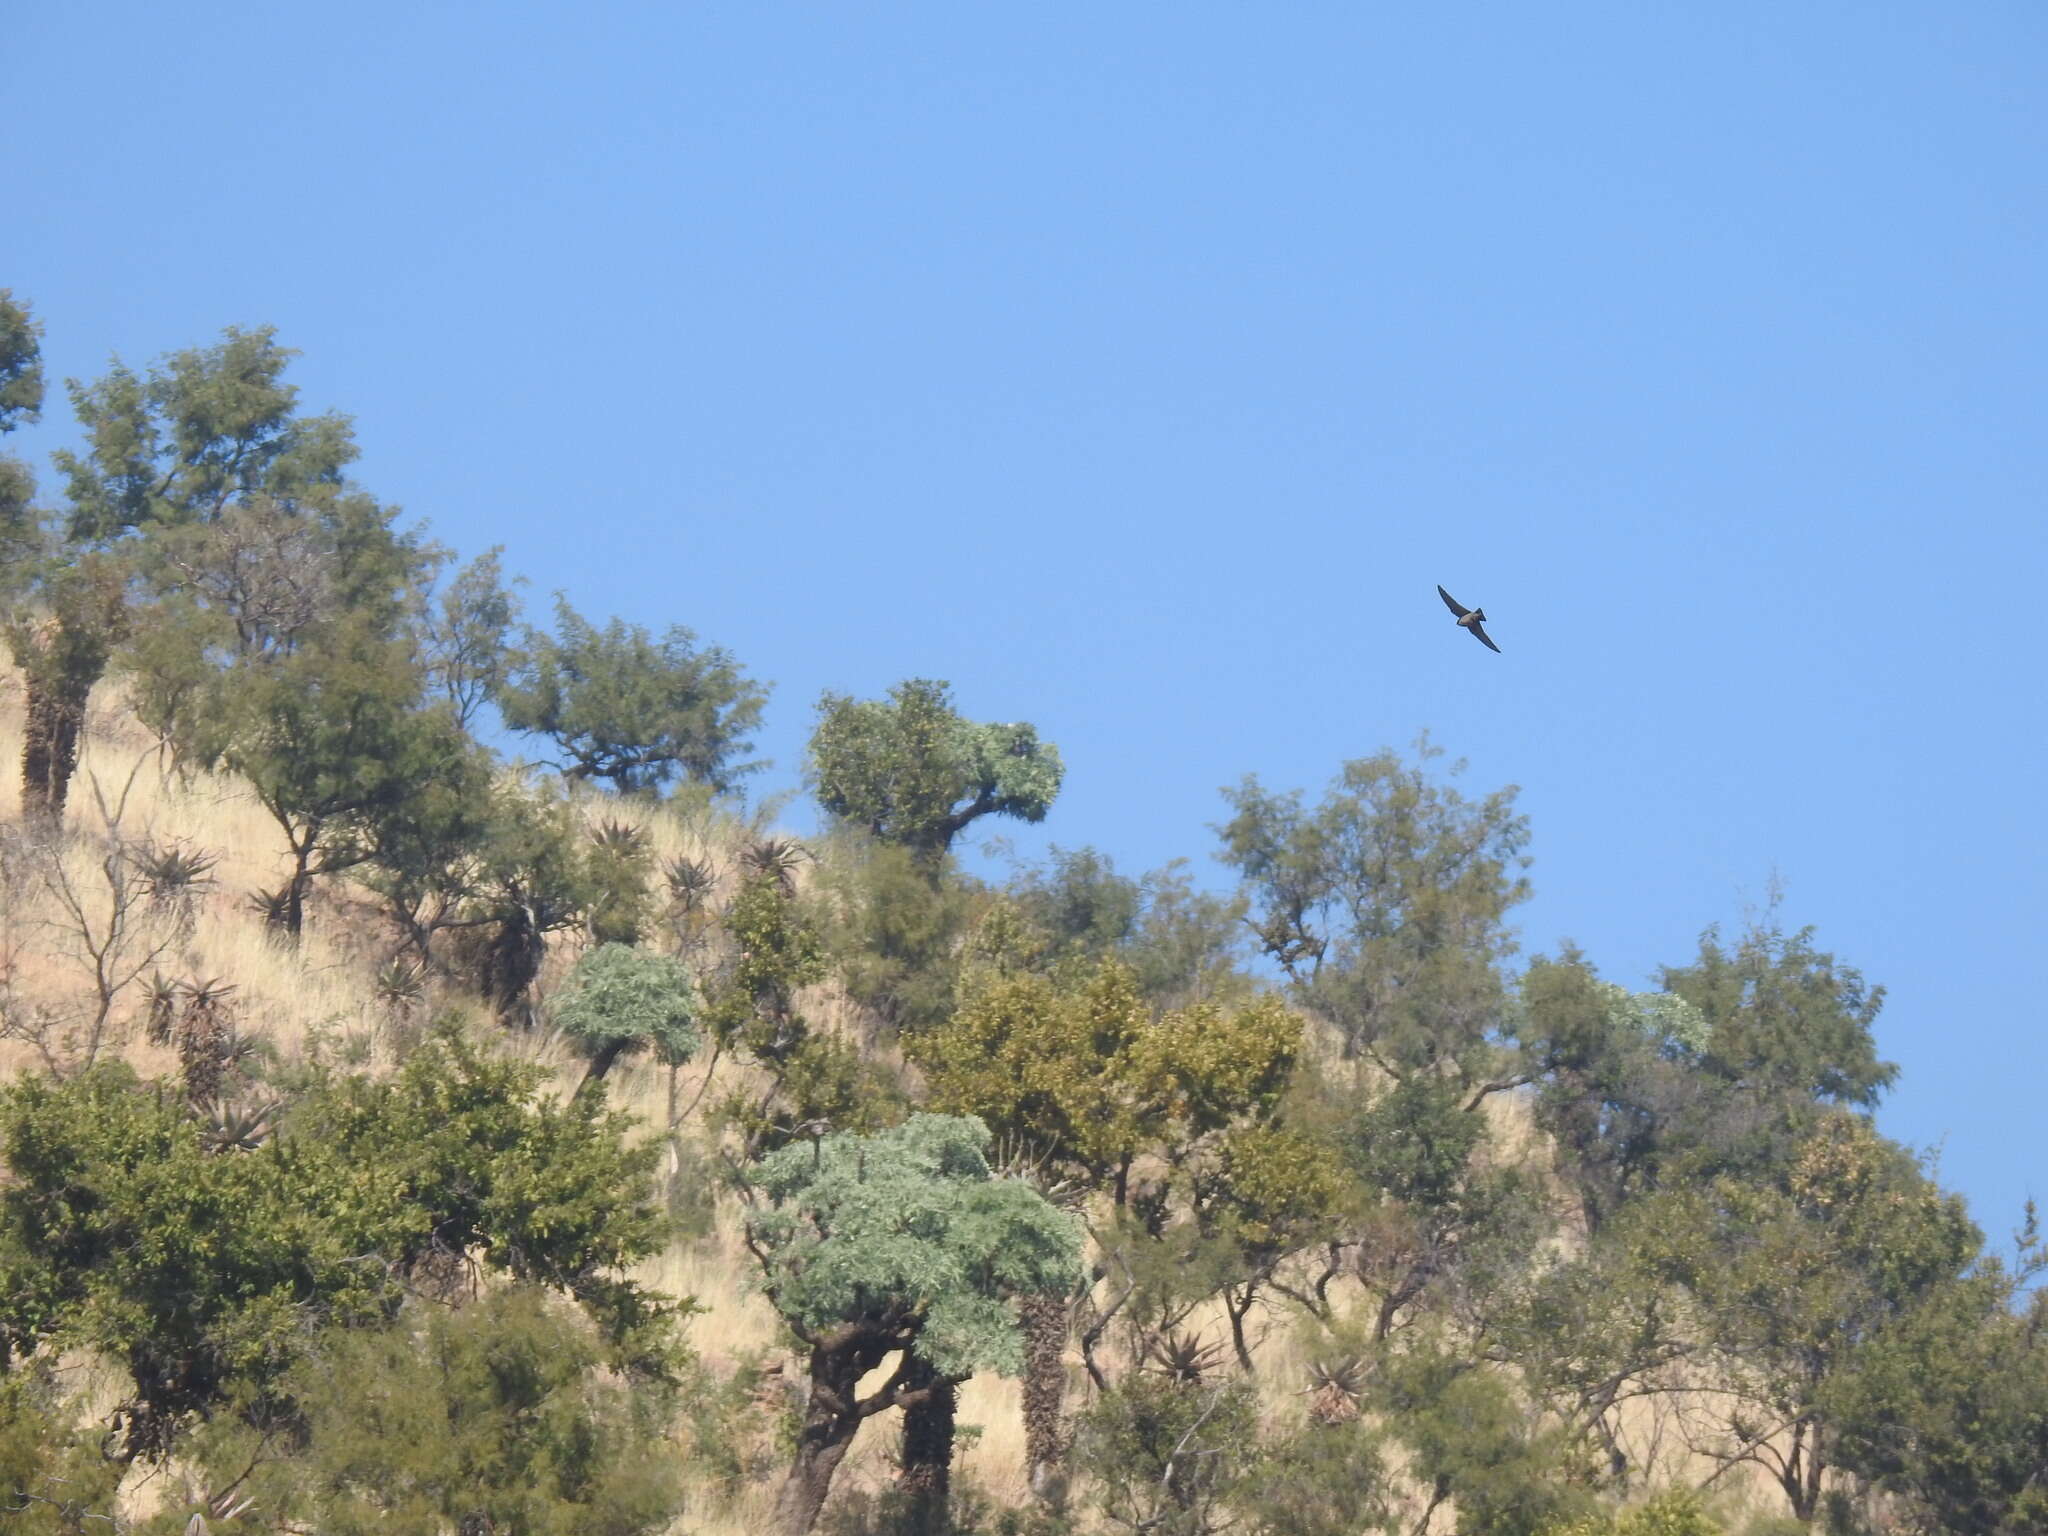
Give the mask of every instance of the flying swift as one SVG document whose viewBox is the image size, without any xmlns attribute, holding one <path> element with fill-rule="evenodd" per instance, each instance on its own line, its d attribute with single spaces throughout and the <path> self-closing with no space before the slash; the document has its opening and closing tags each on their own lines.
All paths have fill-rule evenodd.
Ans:
<svg viewBox="0 0 2048 1536">
<path fill-rule="evenodd" d="M 1482 624 L 1486 617 L 1482 608 L 1469 610 L 1460 605 L 1439 583 L 1436 588 L 1443 601 L 1454 615 L 1459 626 L 1466 629 L 1478 640 L 1496 653 L 1500 653 L 1500 649 L 1484 631 Z"/>
</svg>

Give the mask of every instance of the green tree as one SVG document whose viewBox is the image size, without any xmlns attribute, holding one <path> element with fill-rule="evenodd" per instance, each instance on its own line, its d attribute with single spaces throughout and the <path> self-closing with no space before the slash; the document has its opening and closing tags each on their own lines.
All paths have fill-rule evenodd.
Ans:
<svg viewBox="0 0 2048 1536">
<path fill-rule="evenodd" d="M 1156 1016 L 1139 994 L 1130 968 L 1108 959 L 1072 983 L 1029 972 L 993 977 L 978 989 L 947 1024 L 910 1042 L 910 1055 L 927 1075 L 934 1108 L 981 1117 L 996 1132 L 1042 1150 L 1062 1175 L 1111 1191 L 1120 1206 L 1129 1199 L 1132 1168 L 1142 1154 L 1157 1151 L 1183 1165 L 1237 1124 L 1268 1117 L 1281 1101 L 1300 1048 L 1300 1020 L 1273 997 L 1230 1012 L 1210 1004 Z"/>
<path fill-rule="evenodd" d="M 1274 1254 L 1328 1194 L 1325 1165 L 1316 1153 L 1285 1138 L 1248 1134 L 1272 1126 L 1300 1048 L 1300 1021 L 1272 997 L 1229 1011 L 1208 1003 L 1158 1016 L 1146 1003 L 1129 968 L 1112 958 L 1071 974 L 999 969 L 981 978 L 953 1019 L 904 1043 L 926 1078 L 932 1108 L 980 1117 L 1047 1180 L 1075 1192 L 1107 1190 L 1120 1210 L 1133 1201 L 1133 1167 L 1147 1154 L 1158 1155 L 1193 1183 L 1208 1237 L 1227 1227 L 1220 1266 L 1165 1265 L 1159 1277 L 1168 1289 L 1206 1295 L 1234 1281 L 1233 1336 L 1244 1358 L 1242 1321 Z M 1027 1452 L 1035 1485 L 1054 1478 L 1065 1450 L 1060 1421 L 1070 1311 L 1062 1304 L 1028 1303 L 1025 1314 L 1030 1331 L 1026 1403 Z M 1153 1226 L 1164 1220 L 1163 1209 L 1146 1217 Z"/>
<path fill-rule="evenodd" d="M 1044 867 L 1028 870 L 1012 880 L 1004 892 L 1034 936 L 1034 964 L 1051 967 L 1072 960 L 1092 961 L 1113 953 L 1131 967 L 1145 996 L 1168 1008 L 1241 997 L 1249 987 L 1237 969 L 1244 902 L 1196 891 L 1180 860 L 1138 879 L 1118 874 L 1111 859 L 1093 848 L 1070 850 L 1053 847 Z"/>
<path fill-rule="evenodd" d="M 434 776 L 410 786 L 410 792 L 372 808 L 356 819 L 355 847 L 366 856 L 351 874 L 383 898 L 385 911 L 421 962 L 466 979 L 508 1023 L 530 1022 L 530 989 L 544 962 L 549 934 L 578 927 L 603 895 L 575 809 L 545 784 L 500 771 L 488 752 L 473 743 L 462 743 Z"/>
<path fill-rule="evenodd" d="M 550 737 L 565 756 L 561 769 L 572 780 L 604 779 L 619 793 L 658 788 L 680 773 L 690 782 L 724 790 L 761 765 L 737 760 L 760 718 L 767 690 L 747 677 L 723 648 L 699 648 L 691 630 L 672 626 L 657 642 L 644 628 L 615 619 L 600 631 L 557 595 L 555 635 L 530 629 L 495 695 L 505 723 L 514 730 Z"/>
<path fill-rule="evenodd" d="M 1405 1452 L 1406 1473 L 1425 1499 L 1425 1513 L 1414 1529 L 1428 1530 L 1432 1514 L 1446 1503 L 1455 1505 L 1458 1536 L 1531 1536 L 1585 1514 L 1592 1501 L 1583 1488 L 1587 1478 L 1558 1429 L 1533 1413 L 1511 1377 L 1474 1361 L 1445 1338 L 1419 1341 L 1400 1353 L 1381 1356 L 1371 1397 Z"/>
<path fill-rule="evenodd" d="M 26 304 L 13 298 L 11 290 L 0 289 L 0 435 L 40 419 L 44 390 L 40 351 L 41 327 Z M 35 480 L 27 465 L 15 457 L 0 453 L 0 602 L 11 598 L 18 583 L 27 577 L 26 564 L 38 550 L 41 535 L 33 505 Z"/>
<path fill-rule="evenodd" d="M 1090 1475 L 1097 1507 L 1112 1527 L 1137 1533 L 1158 1531 L 1170 1536 L 1207 1536 L 1233 1528 L 1242 1517 L 1244 1497 L 1253 1483 L 1259 1460 L 1257 1393 L 1247 1380 L 1212 1383 L 1137 1372 L 1098 1398 L 1077 1424 L 1076 1460 Z"/>
<path fill-rule="evenodd" d="M 681 1467 L 664 1433 L 667 1402 L 606 1372 L 606 1350 L 586 1320 L 565 1313 L 538 1288 L 512 1285 L 457 1308 L 412 1305 L 388 1327 L 331 1330 L 310 1341 L 283 1380 L 299 1420 L 291 1437 L 270 1435 L 233 1421 L 198 1437 L 192 1453 L 222 1484 L 249 1469 L 235 1489 L 267 1523 L 346 1536 L 399 1531 L 516 1531 L 534 1536 L 636 1536 L 665 1529 L 682 1510 Z"/>
<path fill-rule="evenodd" d="M 216 346 L 173 353 L 141 377 L 116 360 L 105 377 L 90 385 L 66 381 L 76 415 L 87 436 L 84 452 L 59 451 L 54 458 L 70 489 L 69 537 L 80 544 L 103 544 L 150 525 L 173 526 L 212 520 L 238 499 L 261 494 L 292 504 L 342 489 L 346 465 L 357 456 L 349 420 L 338 414 L 299 416 L 297 389 L 282 377 L 296 351 L 277 345 L 272 327 L 246 330 L 230 327 Z"/>
<path fill-rule="evenodd" d="M 21 802 L 26 817 L 52 825 L 60 823 L 78 758 L 88 699 L 125 630 L 127 613 L 119 565 L 94 551 L 69 564 L 48 565 L 40 574 L 40 612 L 17 613 L 4 625 L 8 646 L 24 677 L 25 711 Z"/>
<path fill-rule="evenodd" d="M 598 1322 L 613 1361 L 647 1372 L 664 1368 L 670 1308 L 623 1276 L 659 1243 L 648 1178 L 656 1151 L 621 1145 L 627 1122 L 583 1098 L 561 1108 L 541 1092 L 538 1068 L 488 1059 L 445 1032 L 422 1047 L 393 1079 L 343 1077 L 316 1083 L 276 1136 L 247 1151 L 214 1140 L 180 1100 L 137 1082 L 125 1067 L 105 1064 L 63 1084 L 29 1077 L 0 1092 L 0 1151 L 12 1178 L 0 1196 L 0 1334 L 10 1363 L 55 1358 L 68 1348 L 95 1348 L 127 1370 L 132 1390 L 114 1415 L 128 1456 L 163 1457 L 189 1422 L 232 1405 L 260 1427 L 291 1415 L 282 1381 L 311 1326 L 383 1324 L 396 1312 L 407 1281 L 450 1263 L 471 1263 L 572 1294 Z"/>
<path fill-rule="evenodd" d="M 1576 1194 L 1588 1227 L 1597 1234 L 1635 1196 L 1656 1186 L 1667 1160 L 1720 1134 L 1715 1125 L 1728 1094 L 1722 1082 L 1701 1070 L 1698 1057 L 1707 1040 L 1707 1017 L 1685 999 L 1670 993 L 1634 993 L 1601 979 L 1580 953 L 1568 947 L 1559 958 L 1536 957 L 1519 983 L 1519 1044 L 1526 1075 L 1535 1082 L 1535 1122 L 1552 1138 L 1557 1171 Z"/>
<path fill-rule="evenodd" d="M 1671 1489 L 1610 1515 L 1588 1517 L 1548 1529 L 1543 1536 L 1724 1536 L 1725 1528 L 1711 1516 L 1699 1494 L 1689 1489 Z"/>
<path fill-rule="evenodd" d="M 1830 1386 L 1827 1403 L 1838 1428 L 1837 1463 L 1902 1504 L 1906 1529 L 1922 1533 L 1983 1532 L 1990 1536 L 2022 1536 L 2048 1528 L 2048 1312 L 2048 1293 L 2016 1296 L 2017 1277 L 1989 1263 L 1955 1284 L 1942 1287 L 1861 1353 L 1854 1370 Z"/>
<path fill-rule="evenodd" d="M 1769 916 L 1748 926 L 1732 949 L 1724 948 L 1715 929 L 1706 931 L 1694 964 L 1662 971 L 1661 986 L 1703 1014 L 1706 1034 L 1693 1059 L 1721 1089 L 1713 1118 L 1719 1132 L 1701 1148 L 1716 1167 L 1741 1168 L 1746 1161 L 1772 1165 L 1823 1116 L 1819 1106 L 1873 1109 L 1897 1075 L 1897 1065 L 1879 1059 L 1871 1027 L 1883 1004 L 1884 988 L 1868 985 L 1860 972 L 1815 947 L 1811 927 L 1788 934 Z"/>
<path fill-rule="evenodd" d="M 817 927 L 830 955 L 833 971 L 848 996 L 888 1030 L 908 1038 L 948 1018 L 957 1004 L 963 942 L 985 897 L 977 883 L 949 869 L 926 866 L 907 848 L 842 834 L 820 867 L 815 884 Z"/>
<path fill-rule="evenodd" d="M 766 1158 L 749 1177 L 756 1198 L 747 1220 L 747 1243 L 760 1265 L 763 1291 L 809 1354 L 810 1390 L 790 1471 L 777 1501 L 777 1528 L 793 1536 L 811 1529 L 839 1464 L 862 1423 L 894 1406 L 935 1410 L 920 1428 L 923 1449 L 912 1484 L 926 1523 L 942 1508 L 951 1449 L 950 1392 L 941 1388 L 981 1368 L 1017 1372 L 1023 1361 L 1013 1301 L 1028 1295 L 1067 1292 L 1080 1277 L 1081 1223 L 1018 1181 L 993 1178 L 987 1161 L 988 1129 L 972 1119 L 918 1114 L 898 1128 L 869 1136 L 837 1134 L 786 1146 Z M 899 1350 L 904 1358 L 887 1380 L 864 1397 L 857 1391 L 862 1378 Z"/>
<path fill-rule="evenodd" d="M 22 422 L 37 422 L 45 394 L 40 352 L 41 328 L 26 303 L 15 299 L 11 289 L 0 289 L 0 431 L 11 430 Z"/>
<path fill-rule="evenodd" d="M 830 692 L 822 698 L 810 748 L 817 798 L 826 812 L 880 840 L 908 848 L 928 871 L 936 871 L 959 834 L 979 818 L 996 813 L 1034 824 L 1043 819 L 1059 790 L 1064 773 L 1058 750 L 1028 724 L 980 724 L 963 719 L 953 708 L 947 683 L 915 678 L 894 687 L 888 700 L 859 701 Z"/>
<path fill-rule="evenodd" d="M 553 1004 L 555 1023 L 591 1057 L 583 1083 L 600 1080 L 624 1052 L 650 1047 L 664 1063 L 677 1066 L 690 1060 L 703 1041 L 695 1020 L 700 1004 L 689 972 L 675 958 L 613 942 L 597 946 L 580 959 Z"/>
<path fill-rule="evenodd" d="M 1252 778 L 1225 794 L 1235 813 L 1220 829 L 1224 861 L 1239 870 L 1251 895 L 1259 946 L 1287 975 L 1301 1004 L 1334 1026 L 1349 1055 L 1363 1054 L 1390 1075 L 1403 1076 L 1445 1063 L 1482 1090 L 1509 1085 L 1492 1081 L 1506 1002 L 1498 966 L 1514 948 L 1503 918 L 1528 892 L 1522 853 L 1528 838 L 1527 820 L 1515 812 L 1512 786 L 1473 802 L 1429 777 L 1426 764 L 1441 753 L 1424 741 L 1412 766 L 1390 752 L 1346 763 L 1318 806 L 1306 808 L 1298 791 L 1275 795 Z"/>
<path fill-rule="evenodd" d="M 95 1436 L 82 1432 L 76 1421 L 76 1405 L 57 1394 L 50 1379 L 23 1372 L 0 1374 L 0 1514 L 6 1515 L 6 1529 L 21 1536 L 79 1536 L 109 1529 L 122 1470 L 119 1463 L 101 1455 Z"/>
<path fill-rule="evenodd" d="M 464 729 L 468 729 L 486 703 L 502 691 L 513 656 L 509 638 L 519 616 L 520 602 L 512 588 L 523 584 L 524 577 L 507 583 L 502 570 L 502 546 L 494 546 L 461 567 L 437 592 L 415 594 L 411 630 L 417 636 L 430 691 L 448 699 Z"/>
<path fill-rule="evenodd" d="M 294 351 L 278 346 L 270 329 L 228 330 L 217 346 L 173 353 L 142 377 L 118 362 L 94 384 L 66 381 L 85 438 L 83 451 L 62 450 L 53 456 L 69 493 L 60 566 L 93 549 L 118 556 L 122 580 L 139 571 L 158 598 L 149 611 L 95 641 L 98 666 L 68 671 L 64 696 L 49 705 L 54 718 L 82 719 L 84 701 L 120 639 L 135 645 L 145 718 L 170 741 L 172 723 L 161 712 L 176 702 L 198 721 L 209 711 L 194 702 L 207 648 L 225 629 L 260 624 L 264 605 L 289 592 L 295 609 L 306 591 L 331 592 L 335 607 L 363 594 L 323 572 L 320 580 L 294 566 L 305 551 L 291 546 L 300 525 L 345 524 L 360 545 L 362 527 L 373 524 L 388 538 L 389 513 L 345 485 L 345 468 L 357 453 L 346 417 L 297 415 L 297 389 L 282 379 Z M 259 501 L 273 516 L 250 510 Z"/>
<path fill-rule="evenodd" d="M 1863 1118 L 1836 1109 L 1828 1113 L 1767 1182 L 1728 1175 L 1646 1197 L 1637 1242 L 1641 1262 L 1655 1275 L 1683 1287 L 1699 1317 L 1700 1345 L 1692 1355 L 1695 1368 L 1725 1385 L 1699 1411 L 1718 1431 L 1718 1439 L 1695 1447 L 1726 1465 L 1755 1464 L 1782 1490 L 1794 1519 L 1815 1520 L 1841 1433 L 1830 1397 L 1920 1308 L 1970 1271 L 1982 1242 L 1959 1197 L 1942 1193 L 1922 1172 L 1912 1154 L 1879 1136 Z"/>
<path fill-rule="evenodd" d="M 228 722 L 242 724 L 241 750 L 261 757 L 267 736 L 285 736 L 323 708 L 315 702 L 297 708 L 297 722 L 268 719 L 244 694 L 264 692 L 277 667 L 324 648 L 329 671 L 363 660 L 363 650 L 395 642 L 411 589 L 425 580 L 438 556 L 394 527 L 395 514 L 345 479 L 357 451 L 347 417 L 299 415 L 296 389 L 282 378 L 294 352 L 278 345 L 271 330 L 229 330 L 217 346 L 174 353 L 143 377 L 117 362 L 98 383 L 68 385 L 86 443 L 55 455 L 70 497 L 63 544 L 52 568 L 69 572 L 90 553 L 111 563 L 106 586 L 131 601 L 97 604 L 83 626 L 67 623 L 62 605 L 46 603 L 62 629 L 90 632 L 42 645 L 44 654 L 74 656 L 48 706 L 53 722 L 75 731 L 87 694 L 121 642 L 142 716 L 180 761 L 218 762 L 229 745 Z M 297 865 L 286 905 L 296 912 L 307 875 L 302 818 L 292 834 Z M 355 776 L 362 763 L 303 764 L 298 775 Z M 300 677 L 290 685 L 299 693 L 326 680 Z"/>
<path fill-rule="evenodd" d="M 103 557 L 70 558 L 50 545 L 34 505 L 35 480 L 26 463 L 0 453 L 0 627 L 14 661 L 24 671 L 25 695 L 22 803 L 27 818 L 52 824 L 61 821 L 89 697 L 122 633 L 124 613 L 121 572 Z M 0 434 L 39 419 L 43 397 L 39 326 L 27 306 L 0 289 Z"/>
<path fill-rule="evenodd" d="M 243 777 L 286 838 L 291 872 L 273 908 L 276 923 L 294 940 L 301 933 L 305 901 L 314 878 L 352 870 L 372 857 L 368 825 L 468 763 L 473 747 L 445 708 L 421 708 L 421 680 L 407 663 L 403 645 L 345 625 L 320 640 L 244 673 L 208 729 L 218 733 L 201 756 Z"/>
</svg>

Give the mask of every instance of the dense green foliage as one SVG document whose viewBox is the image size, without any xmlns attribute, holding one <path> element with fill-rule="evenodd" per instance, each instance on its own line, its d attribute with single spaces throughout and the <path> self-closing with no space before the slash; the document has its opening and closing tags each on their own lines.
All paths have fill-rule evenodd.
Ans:
<svg viewBox="0 0 2048 1536">
<path fill-rule="evenodd" d="M 822 700 L 810 750 L 819 803 L 828 813 L 882 841 L 902 845 L 928 864 L 942 857 L 965 827 L 991 813 L 1036 823 L 1045 817 L 1065 774 L 1058 750 L 1027 724 L 981 724 L 964 719 L 952 707 L 948 683 L 914 678 L 895 687 L 887 700 L 860 701 L 829 693 Z"/>
<path fill-rule="evenodd" d="M 7 1280 L 0 1340 L 16 1363 L 84 1344 L 123 1362 L 133 1391 L 117 1415 L 128 1455 L 162 1456 L 193 1417 L 237 1401 L 259 1419 L 288 1410 L 279 1388 L 308 1320 L 363 1325 L 394 1316 L 408 1277 L 443 1260 L 466 1261 L 568 1292 L 589 1307 L 622 1360 L 659 1366 L 666 1308 L 621 1274 L 658 1241 L 646 1181 L 650 1155 L 621 1147 L 618 1123 L 582 1099 L 563 1110 L 539 1095 L 536 1071 L 489 1059 L 446 1032 L 423 1046 L 395 1079 L 335 1076 L 312 1087 L 281 1134 L 250 1151 L 218 1150 L 183 1103 L 108 1065 L 61 1084 L 30 1077 L 0 1092 L 0 1153 L 14 1177 L 0 1198 L 0 1272 Z"/>
<path fill-rule="evenodd" d="M 550 1536 L 632 1536 L 664 1530 L 681 1508 L 681 1465 L 661 1435 L 667 1396 L 638 1391 L 603 1370 L 606 1352 L 588 1324 L 552 1304 L 544 1291 L 514 1286 L 459 1309 L 408 1308 L 392 1327 L 326 1331 L 303 1349 L 283 1382 L 304 1424 L 302 1443 L 266 1457 L 261 1434 L 245 1425 L 226 1426 L 201 1448 L 203 1463 L 225 1480 L 252 1463 L 258 1472 L 239 1492 L 269 1521 L 348 1536 L 396 1530 L 487 1529 Z"/>
<path fill-rule="evenodd" d="M 609 942 L 586 952 L 553 1004 L 555 1023 L 591 1054 L 590 1078 L 601 1078 L 623 1051 L 637 1047 L 651 1048 L 664 1063 L 681 1064 L 693 1056 L 703 1040 L 695 1021 L 699 1001 L 689 974 L 677 959 Z"/>
</svg>

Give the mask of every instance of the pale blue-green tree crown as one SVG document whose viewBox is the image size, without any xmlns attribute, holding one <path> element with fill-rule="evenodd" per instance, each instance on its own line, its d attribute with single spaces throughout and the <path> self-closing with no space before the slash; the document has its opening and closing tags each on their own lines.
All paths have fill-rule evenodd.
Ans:
<svg viewBox="0 0 2048 1536">
<path fill-rule="evenodd" d="M 946 1375 L 964 1376 L 979 1368 L 1021 1373 L 1023 1348 L 1009 1298 L 1067 1291 L 1081 1278 L 1082 1223 L 1021 1181 L 994 1177 L 986 1158 L 991 1133 L 978 1118 L 919 1114 L 897 1128 L 869 1136 L 840 1134 L 789 1144 L 763 1160 L 750 1178 L 768 1200 L 749 1220 L 749 1239 L 768 1261 L 764 1288 L 783 1316 L 813 1334 L 845 1324 L 895 1318 L 916 1327 L 915 1351 Z"/>
<path fill-rule="evenodd" d="M 1610 1023 L 1658 1043 L 1696 1055 L 1706 1048 L 1711 1031 L 1710 1022 L 1699 1008 L 1676 994 L 1665 992 L 1633 992 L 1615 983 L 1601 982 Z"/>
<path fill-rule="evenodd" d="M 555 1001 L 554 1017 L 559 1028 L 595 1050 L 626 1043 L 645 1042 L 668 1064 L 688 1062 L 703 1041 L 697 1025 L 699 996 L 688 970 L 676 958 L 617 943 L 606 943 L 582 956 Z"/>
</svg>

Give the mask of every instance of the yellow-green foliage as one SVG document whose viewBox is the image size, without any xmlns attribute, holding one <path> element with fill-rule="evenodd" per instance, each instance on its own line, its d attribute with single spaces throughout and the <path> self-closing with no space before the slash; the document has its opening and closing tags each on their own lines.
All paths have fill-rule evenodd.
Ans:
<svg viewBox="0 0 2048 1536">
<path fill-rule="evenodd" d="M 1698 1494 L 1690 1490 L 1676 1489 L 1663 1492 L 1643 1503 L 1611 1514 L 1580 1520 L 1564 1526 L 1551 1527 L 1543 1536 L 1724 1536 L 1726 1528 L 1710 1516 Z"/>
<path fill-rule="evenodd" d="M 1301 1020 L 1273 996 L 1232 1011 L 1205 1003 L 1155 1016 L 1126 966 L 1108 959 L 1073 985 L 1034 972 L 993 977 L 945 1024 L 905 1045 L 927 1075 L 934 1109 L 979 1115 L 1001 1134 L 1018 1137 L 1094 1182 L 1124 1179 L 1138 1156 L 1158 1149 L 1181 1153 L 1238 1121 L 1267 1114 L 1279 1101 L 1301 1047 Z"/>
</svg>

